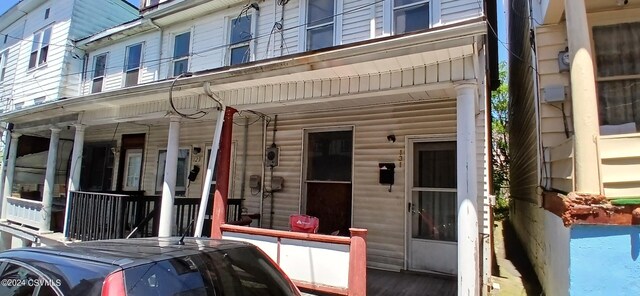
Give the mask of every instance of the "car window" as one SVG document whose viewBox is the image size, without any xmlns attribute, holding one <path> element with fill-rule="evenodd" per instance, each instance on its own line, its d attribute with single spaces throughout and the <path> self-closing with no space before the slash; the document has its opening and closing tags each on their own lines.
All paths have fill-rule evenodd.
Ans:
<svg viewBox="0 0 640 296">
<path fill-rule="evenodd" d="M 53 287 L 60 283 L 47 277 L 40 276 L 28 268 L 12 263 L 7 263 L 4 268 L 2 273 L 0 276 L 0 295 L 7 296 L 25 296 L 29 295 L 46 296 L 51 296 L 58 295 L 55 291 Z"/>
<path fill-rule="evenodd" d="M 131 268 L 125 269 L 125 279 L 128 296 L 139 295 L 210 295 L 223 296 L 246 295 L 296 295 L 295 289 L 290 284 L 261 252 L 254 248 L 247 247 L 196 254 L 151 263 Z"/>
</svg>

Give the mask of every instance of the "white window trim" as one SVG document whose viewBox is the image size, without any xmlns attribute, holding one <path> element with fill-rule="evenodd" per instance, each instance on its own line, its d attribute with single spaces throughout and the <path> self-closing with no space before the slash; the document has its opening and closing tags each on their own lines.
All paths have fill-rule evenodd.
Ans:
<svg viewBox="0 0 640 296">
<path fill-rule="evenodd" d="M 395 34 L 395 28 L 393 28 L 394 19 L 393 17 L 395 9 L 398 9 L 394 5 L 394 0 L 386 0 L 383 4 L 383 36 L 389 36 Z M 399 8 L 408 7 L 415 5 L 426 3 L 429 3 L 429 28 L 436 26 L 442 25 L 441 20 L 441 13 L 440 0 L 424 0 L 419 2 L 418 2 L 407 5 L 399 6 Z"/>
<path fill-rule="evenodd" d="M 255 61 L 257 58 L 256 54 L 257 42 L 257 19 L 259 15 L 258 13 L 249 12 L 248 14 L 251 18 L 251 39 L 248 41 L 232 45 L 230 44 L 231 34 L 231 28 L 230 24 L 232 20 L 238 18 L 238 14 L 230 15 L 224 17 L 223 32 L 225 32 L 223 44 L 227 44 L 223 50 L 223 59 L 224 59 L 222 64 L 227 66 L 231 65 L 231 50 L 235 48 L 244 46 L 249 45 L 249 62 Z"/>
<path fill-rule="evenodd" d="M 105 52 L 93 56 L 92 62 L 91 79 L 90 89 L 90 93 L 95 93 L 93 90 L 93 84 L 96 78 L 101 78 L 103 79 L 101 88 L 99 92 L 102 92 L 104 89 L 106 80 L 108 65 L 109 56 L 109 52 Z M 104 55 L 105 57 L 105 66 L 104 72 L 102 76 L 93 76 L 95 75 L 96 65 L 97 58 Z"/>
<path fill-rule="evenodd" d="M 308 2 L 314 0 L 300 0 L 299 10 L 300 9 L 299 37 L 300 35 L 298 47 L 299 52 L 307 52 L 307 32 L 309 28 L 307 26 L 307 12 Z M 343 25 L 343 16 L 344 0 L 334 0 L 335 13 L 334 14 L 335 16 L 333 22 L 334 29 L 333 34 L 333 46 L 342 45 Z M 325 24 L 312 27 L 311 28 L 319 27 L 328 24 L 329 22 L 325 23 Z"/>
<path fill-rule="evenodd" d="M 192 154 L 191 147 L 183 146 L 185 147 L 179 147 L 178 151 L 183 150 L 187 150 L 188 152 L 187 161 L 185 167 L 186 171 L 185 176 L 185 186 L 177 186 L 177 174 L 176 177 L 176 184 L 175 191 L 178 192 L 178 191 L 185 192 L 185 196 L 187 194 L 186 191 L 189 183 L 188 176 L 191 166 L 191 162 Z M 159 171 L 159 166 L 158 159 L 161 151 L 167 151 L 166 147 L 162 148 L 158 148 L 155 159 L 156 163 L 156 170 L 155 191 L 161 193 L 163 189 L 164 171 L 161 178 L 162 182 L 158 182 L 158 177 L 160 176 Z M 165 171 L 166 169 L 166 157 L 165 159 Z"/>
<path fill-rule="evenodd" d="M 6 74 L 7 61 L 9 54 L 9 47 L 1 52 L 0 53 L 0 82 L 3 82 L 5 78 Z"/>
<path fill-rule="evenodd" d="M 170 57 L 171 61 L 168 74 L 167 78 L 168 77 L 176 77 L 173 75 L 174 71 L 175 62 L 187 59 L 187 73 L 191 68 L 191 55 L 193 51 L 194 27 L 192 27 L 187 30 L 180 31 L 170 34 L 170 48 L 172 49 L 170 53 Z M 178 59 L 174 59 L 175 41 L 176 37 L 185 33 L 190 33 L 189 44 L 189 54 L 186 56 Z"/>
<path fill-rule="evenodd" d="M 131 70 L 132 69 L 127 69 L 128 64 L 129 50 L 132 47 L 139 45 L 141 45 L 141 49 L 139 65 L 136 69 L 138 70 L 138 75 L 137 84 L 140 84 L 140 80 L 143 62 L 144 62 L 144 58 L 145 42 L 137 42 L 139 43 L 134 43 L 129 45 L 125 47 L 125 53 L 123 69 L 123 77 L 121 87 L 126 87 L 126 82 L 127 72 Z"/>
<path fill-rule="evenodd" d="M 123 176 L 123 190 L 135 191 L 140 190 L 142 179 L 143 178 L 142 173 L 142 169 L 144 161 L 143 149 L 127 149 L 125 153 L 124 173 Z M 128 179 L 129 175 L 129 169 L 128 171 L 129 166 L 130 158 L 137 155 L 139 155 L 141 159 L 140 167 L 138 173 L 138 182 L 137 187 L 131 187 L 127 186 Z"/>
<path fill-rule="evenodd" d="M 38 42 L 38 47 L 36 52 L 37 52 L 35 64 L 33 67 L 29 67 L 30 59 L 31 55 L 34 51 L 29 47 L 29 59 L 27 63 L 28 69 L 27 67 L 27 72 L 29 72 L 41 68 L 46 67 L 48 63 L 48 59 L 50 55 L 51 49 L 51 41 L 53 38 L 53 24 L 50 24 L 32 33 L 32 40 L 31 47 L 33 44 L 36 34 L 40 34 Z M 42 42 L 45 30 L 51 30 L 48 43 L 47 61 L 43 63 L 38 63 L 41 58 L 42 50 Z"/>
</svg>

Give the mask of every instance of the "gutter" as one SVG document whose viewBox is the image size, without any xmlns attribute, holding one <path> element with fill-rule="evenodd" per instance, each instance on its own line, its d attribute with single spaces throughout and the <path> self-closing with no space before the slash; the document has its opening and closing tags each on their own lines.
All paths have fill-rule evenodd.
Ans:
<svg viewBox="0 0 640 296">
<path fill-rule="evenodd" d="M 230 67 L 224 67 L 196 72 L 191 77 L 178 80 L 175 84 L 174 91 L 201 88 L 204 82 L 214 81 L 218 84 L 230 83 L 290 74 L 364 62 L 382 58 L 387 58 L 420 52 L 435 50 L 468 43 L 467 39 L 479 35 L 487 34 L 486 20 L 482 17 L 460 23 L 410 34 L 392 36 L 372 40 L 368 40 L 324 49 L 257 61 Z M 87 104 L 103 103 L 138 95 L 167 94 L 174 79 L 172 78 L 162 80 L 128 88 L 60 100 L 6 114 L 0 114 L 0 121 L 12 121 L 16 118 L 36 113 L 59 109 L 70 108 Z"/>
</svg>

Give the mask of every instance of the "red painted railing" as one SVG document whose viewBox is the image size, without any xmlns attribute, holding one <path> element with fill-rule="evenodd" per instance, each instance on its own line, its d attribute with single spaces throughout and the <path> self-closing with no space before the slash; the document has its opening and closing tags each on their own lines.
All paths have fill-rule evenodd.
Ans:
<svg viewBox="0 0 640 296">
<path fill-rule="evenodd" d="M 282 239 L 288 239 L 301 241 L 325 243 L 340 245 L 345 245 L 349 247 L 349 257 L 348 286 L 346 289 L 342 288 L 303 282 L 292 279 L 297 286 L 301 288 L 313 291 L 343 295 L 353 295 L 362 296 L 366 295 L 366 241 L 367 229 L 350 228 L 351 237 L 346 237 L 304 233 L 275 230 L 224 224 L 220 226 L 221 233 L 235 233 L 275 238 L 277 241 L 277 257 L 273 258 L 276 263 L 280 264 L 280 244 Z"/>
</svg>

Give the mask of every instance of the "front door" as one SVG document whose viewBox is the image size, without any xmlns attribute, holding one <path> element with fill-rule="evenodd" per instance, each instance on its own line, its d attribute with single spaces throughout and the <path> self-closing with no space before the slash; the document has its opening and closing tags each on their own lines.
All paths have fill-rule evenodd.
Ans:
<svg viewBox="0 0 640 296">
<path fill-rule="evenodd" d="M 452 141 L 431 142 L 425 141 L 410 141 L 408 155 L 412 158 L 408 170 L 408 228 L 408 269 L 422 271 L 432 271 L 449 274 L 457 274 L 457 227 L 456 214 L 457 210 L 456 185 L 456 142 Z"/>
<path fill-rule="evenodd" d="M 352 191 L 353 130 L 351 128 L 306 132 L 305 171 L 304 187 L 306 192 L 303 207 L 307 215 L 319 217 L 319 226 L 318 233 L 348 236 L 351 225 Z"/>
</svg>

